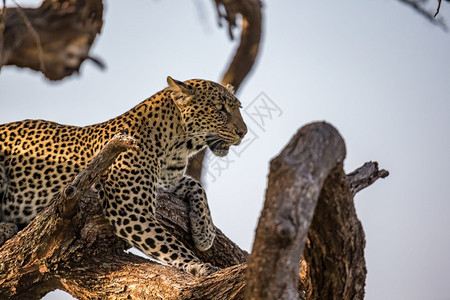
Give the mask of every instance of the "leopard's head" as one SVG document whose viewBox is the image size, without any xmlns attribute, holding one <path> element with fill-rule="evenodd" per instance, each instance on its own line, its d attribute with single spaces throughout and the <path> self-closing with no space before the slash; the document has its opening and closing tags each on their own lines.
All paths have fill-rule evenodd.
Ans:
<svg viewBox="0 0 450 300">
<path fill-rule="evenodd" d="M 247 131 L 247 127 L 240 113 L 241 104 L 238 99 L 234 96 L 232 87 L 228 85 L 224 86 L 218 83 L 210 81 L 197 79 L 190 80 L 183 82 L 175 80 L 169 76 L 167 79 L 172 98 L 181 113 L 184 130 L 187 135 L 196 138 L 195 140 L 202 145 L 207 145 L 214 154 L 218 156 L 224 156 L 228 153 L 230 145 L 239 145 Z"/>
</svg>

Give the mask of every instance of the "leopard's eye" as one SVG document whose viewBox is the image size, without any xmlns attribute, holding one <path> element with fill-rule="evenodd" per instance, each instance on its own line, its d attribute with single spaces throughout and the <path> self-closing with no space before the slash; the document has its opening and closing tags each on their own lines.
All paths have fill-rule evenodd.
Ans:
<svg viewBox="0 0 450 300">
<path fill-rule="evenodd" d="M 215 105 L 216 109 L 220 111 L 224 109 L 224 105 L 219 103 Z"/>
</svg>

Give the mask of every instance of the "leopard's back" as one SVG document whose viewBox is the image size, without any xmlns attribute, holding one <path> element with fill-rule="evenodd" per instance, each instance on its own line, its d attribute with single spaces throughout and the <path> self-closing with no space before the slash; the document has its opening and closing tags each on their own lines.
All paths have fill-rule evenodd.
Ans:
<svg viewBox="0 0 450 300">
<path fill-rule="evenodd" d="M 60 124 L 43 120 L 26 120 L 0 125 L 0 221 L 13 222 L 17 224 L 27 224 L 34 218 L 37 212 L 47 205 L 50 201 L 61 189 L 90 159 L 99 149 L 106 133 L 95 127 L 80 127 Z"/>
</svg>

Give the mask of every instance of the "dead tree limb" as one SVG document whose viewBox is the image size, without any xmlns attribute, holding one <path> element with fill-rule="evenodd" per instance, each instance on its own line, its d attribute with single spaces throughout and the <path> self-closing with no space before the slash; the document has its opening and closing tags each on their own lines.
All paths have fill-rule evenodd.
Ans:
<svg viewBox="0 0 450 300">
<path fill-rule="evenodd" d="M 441 5 L 441 0 L 438 0 L 438 4 L 435 14 L 433 16 L 434 18 L 439 14 Z"/>
<path fill-rule="evenodd" d="M 328 177 L 320 194 L 313 220 L 309 229 L 308 239 L 303 255 L 306 263 L 310 286 L 306 288 L 306 299 L 364 299 L 364 292 L 366 273 L 366 268 L 364 255 L 365 237 L 361 224 L 357 217 L 353 202 L 353 195 L 350 190 L 349 184 L 340 164 Z"/>
<path fill-rule="evenodd" d="M 353 205 L 353 194 L 371 184 L 378 178 L 387 176 L 387 171 L 378 171 L 376 163 L 368 163 L 346 177 L 343 171 L 343 162 L 346 153 L 344 141 L 336 130 L 328 123 L 313 123 L 302 128 L 276 158 L 271 161 L 269 180 L 264 207 L 259 220 L 252 252 L 248 260 L 246 299 L 299 299 L 299 293 L 304 291 L 307 299 L 363 299 L 366 270 L 363 251 L 365 244 L 364 234 Z M 300 260 L 303 254 L 303 262 L 304 274 L 299 285 Z"/>
<path fill-rule="evenodd" d="M 28 68 L 42 72 L 49 80 L 59 80 L 74 73 L 79 71 L 81 65 L 86 59 L 90 59 L 99 66 L 104 67 L 100 61 L 88 54 L 96 36 L 100 33 L 103 22 L 103 4 L 101 0 L 84 0 L 68 1 L 46 0 L 36 9 L 16 7 L 3 8 L 0 13 L 2 15 L 0 27 L 0 66 L 11 65 Z"/>
<path fill-rule="evenodd" d="M 349 187 L 351 192 L 352 192 L 353 196 L 361 190 L 369 186 L 373 183 L 378 179 L 387 177 L 389 174 L 389 172 L 385 170 L 378 170 L 378 162 L 367 162 L 362 166 L 351 173 L 347 174 L 347 179 L 349 183 Z"/>
<path fill-rule="evenodd" d="M 247 299 L 298 299 L 298 281 L 300 261 L 305 243 L 322 187 L 325 181 L 332 171 L 341 165 L 345 156 L 345 148 L 344 141 L 333 127 L 325 123 L 315 123 L 305 127 L 296 134 L 291 141 L 277 157 L 271 161 L 269 180 L 264 207 L 259 220 L 252 252 L 248 261 L 247 280 Z"/>
<path fill-rule="evenodd" d="M 220 25 L 222 18 L 226 20 L 228 24 L 229 34 L 233 40 L 233 30 L 236 26 L 236 20 L 240 14 L 242 21 L 241 36 L 239 45 L 227 70 L 223 76 L 222 84 L 232 84 L 236 90 L 238 89 L 253 67 L 259 50 L 262 31 L 262 4 L 260 0 L 232 1 L 215 0 Z"/>
<path fill-rule="evenodd" d="M 212 248 L 205 252 L 197 251 L 189 235 L 188 206 L 184 201 L 162 191 L 158 192 L 157 216 L 160 222 L 200 258 L 224 269 L 209 276 L 198 278 L 173 268 L 125 252 L 130 246 L 114 235 L 112 228 L 103 216 L 102 207 L 90 190 L 78 202 L 77 200 L 120 152 L 129 148 L 136 149 L 135 142 L 122 136 L 110 143 L 108 147 L 83 170 L 51 205 L 40 213 L 27 227 L 0 247 L 0 299 L 38 299 L 53 289 L 62 289 L 79 299 L 123 299 L 127 298 L 150 299 L 245 299 L 245 292 L 250 299 L 278 299 L 275 295 L 298 297 L 298 291 L 306 292 L 307 299 L 361 299 L 364 291 L 365 268 L 363 255 L 364 235 L 354 212 L 352 194 L 372 183 L 386 171 L 378 171 L 375 163 L 371 163 L 346 176 L 341 169 L 346 147 L 337 131 L 327 123 L 313 123 L 302 128 L 276 159 L 272 160 L 265 207 L 260 220 L 248 269 L 246 262 L 248 255 L 217 229 L 217 238 Z M 304 276 L 299 279 L 299 264 L 304 248 Z M 263 273 L 270 267 L 269 275 Z M 359 187 L 352 191 L 351 186 Z"/>
</svg>

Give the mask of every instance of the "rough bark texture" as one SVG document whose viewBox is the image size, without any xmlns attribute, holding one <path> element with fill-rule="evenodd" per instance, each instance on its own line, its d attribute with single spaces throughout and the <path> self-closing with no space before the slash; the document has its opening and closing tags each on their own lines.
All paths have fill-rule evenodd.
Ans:
<svg viewBox="0 0 450 300">
<path fill-rule="evenodd" d="M 333 127 L 325 123 L 315 123 L 307 126 L 298 132 L 280 154 L 271 163 L 269 180 L 264 207 L 258 225 L 252 252 L 248 264 L 247 279 L 248 283 L 247 292 L 248 299 L 295 299 L 299 297 L 298 290 L 298 278 L 300 262 L 308 232 L 322 188 L 326 179 L 337 169 L 343 170 L 341 166 L 345 156 L 345 148 L 344 141 Z M 324 207 L 323 211 L 328 212 L 328 208 Z M 346 273 L 329 275 L 344 275 Z M 357 246 L 364 248 L 363 244 Z M 365 281 L 363 276 L 360 280 Z"/>
<path fill-rule="evenodd" d="M 349 183 L 349 187 L 353 196 L 358 192 L 363 189 L 369 186 L 373 183 L 378 179 L 387 177 L 389 174 L 389 172 L 385 170 L 378 170 L 378 162 L 367 162 L 361 167 L 352 172 L 347 175 L 347 179 Z"/>
<path fill-rule="evenodd" d="M 5 65 L 14 65 L 20 67 L 25 67 L 42 72 L 49 80 L 59 80 L 78 71 L 84 60 L 90 59 L 102 68 L 103 64 L 88 54 L 95 38 L 100 32 L 103 22 L 103 4 L 101 0 L 69 0 L 65 1 L 53 0 L 45 0 L 40 7 L 36 9 L 15 7 L 0 10 L 1 17 L 0 22 L 0 68 Z"/>
<path fill-rule="evenodd" d="M 328 176 L 320 195 L 312 223 L 310 228 L 304 256 L 305 261 L 309 267 L 308 269 L 311 286 L 308 290 L 307 299 L 363 299 L 366 273 L 367 273 L 364 256 L 365 237 L 360 221 L 357 219 L 349 186 L 341 165 Z M 320 286 L 320 289 L 314 288 Z"/>
<path fill-rule="evenodd" d="M 313 123 L 302 128 L 276 159 L 272 161 L 264 209 L 258 226 L 254 248 L 247 267 L 248 254 L 232 242 L 217 228 L 217 238 L 212 248 L 205 252 L 197 251 L 189 235 L 188 208 L 186 203 L 162 191 L 158 192 L 157 216 L 160 222 L 204 261 L 224 268 L 209 276 L 200 278 L 123 251 L 130 247 L 114 235 L 111 227 L 102 214 L 102 209 L 94 194 L 89 191 L 80 197 L 121 151 L 138 148 L 134 140 L 122 135 L 116 136 L 105 148 L 62 192 L 49 207 L 40 213 L 27 227 L 0 247 L 0 299 L 38 299 L 53 289 L 61 289 L 80 299 L 246 299 L 296 299 L 300 293 L 308 299 L 362 299 L 364 290 L 365 268 L 363 255 L 364 235 L 355 214 L 352 199 L 354 193 L 388 173 L 378 170 L 376 163 L 369 163 L 346 177 L 342 170 L 345 148 L 341 137 L 333 127 L 325 123 Z M 305 250 L 299 279 L 301 250 Z"/>
</svg>

